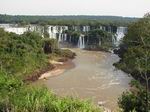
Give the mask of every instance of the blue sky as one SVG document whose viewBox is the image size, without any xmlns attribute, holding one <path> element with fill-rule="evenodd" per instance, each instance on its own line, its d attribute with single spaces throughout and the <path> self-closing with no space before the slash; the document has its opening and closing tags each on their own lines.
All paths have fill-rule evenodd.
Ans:
<svg viewBox="0 0 150 112">
<path fill-rule="evenodd" d="M 0 13 L 2 14 L 21 15 L 108 15 L 123 16 L 138 17 L 142 17 L 145 13 L 150 12 L 150 0 L 0 0 Z"/>
</svg>

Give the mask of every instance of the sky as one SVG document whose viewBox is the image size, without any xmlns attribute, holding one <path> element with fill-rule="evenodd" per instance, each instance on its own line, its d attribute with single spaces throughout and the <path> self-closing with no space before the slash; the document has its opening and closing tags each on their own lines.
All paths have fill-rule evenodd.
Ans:
<svg viewBox="0 0 150 112">
<path fill-rule="evenodd" d="M 111 15 L 115 16 L 134 17 L 143 17 L 144 14 L 148 12 L 150 12 L 150 0 L 0 0 L 0 14 L 20 15 Z"/>
</svg>

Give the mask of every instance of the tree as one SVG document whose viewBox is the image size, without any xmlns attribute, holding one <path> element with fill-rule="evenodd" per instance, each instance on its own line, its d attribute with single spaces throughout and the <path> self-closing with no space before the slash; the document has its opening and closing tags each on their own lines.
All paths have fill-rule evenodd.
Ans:
<svg viewBox="0 0 150 112">
<path fill-rule="evenodd" d="M 45 53 L 47 54 L 52 53 L 57 49 L 58 49 L 58 44 L 57 40 L 48 38 L 44 38 L 43 41 L 43 48 Z"/>
<path fill-rule="evenodd" d="M 87 42 L 89 49 L 94 48 L 95 50 L 95 48 L 100 50 L 104 50 L 108 51 L 109 49 L 110 48 L 111 48 L 113 44 L 112 43 L 112 36 L 113 34 L 102 30 L 96 29 L 89 31 L 86 37 L 87 37 Z"/>
<path fill-rule="evenodd" d="M 144 83 L 145 89 L 145 98 L 141 99 L 141 102 L 144 102 L 146 106 L 144 111 L 147 112 L 150 108 L 150 104 L 149 106 L 150 101 L 149 92 L 148 87 L 149 89 L 150 71 L 150 29 L 150 21 L 149 14 L 148 14 L 143 17 L 145 18 L 140 19 L 138 22 L 134 23 L 133 24 L 129 26 L 127 35 L 125 37 L 123 41 L 124 43 L 127 47 L 126 51 L 123 54 L 121 61 L 119 64 L 120 65 L 123 67 L 123 70 L 128 71 L 126 72 L 133 74 L 131 75 L 140 81 Z"/>
<path fill-rule="evenodd" d="M 129 91 L 123 92 L 122 96 L 120 97 L 118 102 L 119 106 L 119 107 L 123 109 L 123 112 L 148 112 L 146 103 L 145 104 L 146 100 L 145 101 L 146 97 L 146 93 L 145 88 L 142 88 L 144 87 L 140 85 L 139 82 L 135 81 L 137 80 L 132 80 L 130 84 L 131 86 L 131 90 Z"/>
</svg>

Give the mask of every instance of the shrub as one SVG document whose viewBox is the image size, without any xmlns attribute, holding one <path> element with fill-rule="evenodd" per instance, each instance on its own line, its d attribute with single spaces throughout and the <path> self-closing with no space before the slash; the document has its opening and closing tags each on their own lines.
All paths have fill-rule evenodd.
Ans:
<svg viewBox="0 0 150 112">
<path fill-rule="evenodd" d="M 11 77 L 4 72 L 0 72 L 0 112 L 42 112 L 100 112 L 100 109 L 88 101 L 82 100 L 80 100 L 76 98 L 68 97 L 64 97 L 62 98 L 57 96 L 52 92 L 47 89 L 48 88 L 42 87 L 35 87 L 23 84 L 22 82 L 13 76 Z"/>
<path fill-rule="evenodd" d="M 120 108 L 123 109 L 123 112 L 134 112 L 132 111 L 137 112 L 147 112 L 146 109 L 147 105 L 146 104 L 146 90 L 139 84 L 140 83 L 136 81 L 132 81 L 131 84 L 132 88 L 130 92 L 124 92 L 120 98 L 119 99 L 118 103 Z M 150 102 L 150 93 L 148 96 L 148 102 Z M 148 109 L 150 109 L 149 106 Z"/>
<path fill-rule="evenodd" d="M 58 49 L 58 43 L 56 39 L 45 38 L 41 41 L 43 41 L 43 47 L 44 51 L 46 54 L 53 53 L 55 49 Z"/>
<path fill-rule="evenodd" d="M 60 56 L 63 57 L 73 59 L 74 58 L 76 54 L 71 51 L 72 50 L 64 49 L 58 49 L 54 51 L 56 52 L 55 53 Z"/>
</svg>

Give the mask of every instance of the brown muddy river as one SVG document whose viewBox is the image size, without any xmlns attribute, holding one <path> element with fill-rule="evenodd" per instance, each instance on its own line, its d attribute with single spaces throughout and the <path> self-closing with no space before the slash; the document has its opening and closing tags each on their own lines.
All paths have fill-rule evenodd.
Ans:
<svg viewBox="0 0 150 112">
<path fill-rule="evenodd" d="M 49 78 L 48 80 L 44 81 L 44 83 L 47 87 L 51 89 L 57 94 L 61 96 L 72 96 L 76 97 L 89 99 L 95 103 L 96 104 L 100 101 L 101 101 L 105 102 L 104 106 L 114 111 L 117 107 L 117 101 L 122 92 L 129 88 L 128 82 L 129 83 L 131 79 L 127 74 L 120 70 L 116 70 L 114 66 L 112 65 L 113 63 L 118 61 L 119 60 L 118 56 L 114 54 L 96 51 L 87 51 L 79 49 L 71 49 L 77 54 L 76 58 L 73 61 L 75 65 L 75 67 L 66 71 L 58 76 Z"/>
</svg>

